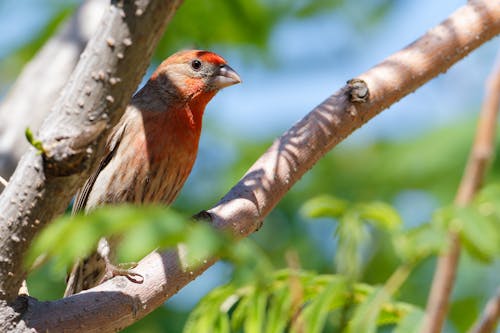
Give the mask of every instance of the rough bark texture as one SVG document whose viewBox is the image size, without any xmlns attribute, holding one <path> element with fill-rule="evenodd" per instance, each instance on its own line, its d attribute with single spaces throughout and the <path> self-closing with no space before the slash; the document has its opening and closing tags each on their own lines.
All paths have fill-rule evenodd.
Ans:
<svg viewBox="0 0 500 333">
<path fill-rule="evenodd" d="M 81 54 L 92 34 L 95 30 L 105 9 L 110 2 L 106 0 L 87 0 L 80 6 L 72 17 L 43 47 L 30 62 L 26 65 L 7 95 L 0 104 L 0 163 L 0 176 L 7 179 L 11 176 L 23 153 L 27 152 L 29 145 L 24 135 L 24 130 L 29 127 L 36 132 L 63 88 L 78 61 Z"/>
<path fill-rule="evenodd" d="M 474 198 L 477 192 L 481 188 L 487 169 L 494 155 L 498 113 L 500 106 L 500 51 L 495 65 L 485 85 L 485 96 L 473 146 L 470 153 L 463 177 L 459 186 L 455 200 L 456 206 L 467 206 Z M 449 247 L 446 253 L 439 257 L 427 304 L 426 315 L 421 329 L 421 333 L 437 333 L 441 332 L 447 315 L 450 296 L 452 291 L 458 267 L 460 255 L 460 242 L 459 235 L 453 231 L 448 236 Z M 500 7 L 500 1 L 497 6 Z"/>
<path fill-rule="evenodd" d="M 116 123 L 123 112 L 147 67 L 153 51 L 169 20 L 182 1 L 178 0 L 164 1 L 139 0 L 135 1 L 112 1 L 98 28 L 98 32 L 89 42 L 78 64 L 48 117 L 44 122 L 37 139 L 41 141 L 43 148 L 42 153 L 32 148 L 25 154 L 6 188 L 0 197 L 0 299 L 9 302 L 14 300 L 25 276 L 22 263 L 22 259 L 36 232 L 49 221 L 64 211 L 77 188 L 81 186 L 89 172 L 96 165 L 109 128 Z"/>
<path fill-rule="evenodd" d="M 500 33 L 500 7 L 497 0 L 469 1 L 469 3 L 455 12 L 445 21 L 405 48 L 371 69 L 328 98 L 274 142 L 272 146 L 254 164 L 235 187 L 214 207 L 201 215 L 209 216 L 214 226 L 232 231 L 237 236 L 244 237 L 258 229 L 267 215 L 290 188 L 306 172 L 326 153 L 351 133 L 386 108 L 451 66 L 483 43 Z M 49 302 L 41 302 L 31 299 L 23 318 L 25 324 L 40 331 L 79 330 L 110 332 L 131 324 L 150 312 L 209 267 L 214 260 L 205 261 L 193 271 L 183 265 L 183 247 L 175 251 L 150 254 L 139 263 L 135 270 L 144 276 L 144 284 L 135 284 L 122 277 L 116 277 L 97 287 L 65 299 Z"/>
</svg>

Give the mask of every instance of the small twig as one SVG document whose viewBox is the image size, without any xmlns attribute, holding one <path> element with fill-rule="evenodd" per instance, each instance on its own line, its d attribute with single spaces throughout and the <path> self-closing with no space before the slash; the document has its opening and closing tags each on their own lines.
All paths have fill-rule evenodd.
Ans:
<svg viewBox="0 0 500 333">
<path fill-rule="evenodd" d="M 0 176 L 0 184 L 1 184 L 5 187 L 7 187 L 8 183 L 8 181 L 3 178 L 4 177 Z"/>
<path fill-rule="evenodd" d="M 500 319 L 500 288 L 498 288 L 494 296 L 487 303 L 482 315 L 481 319 L 477 322 L 474 325 L 469 331 L 469 333 L 493 333 L 495 328 L 497 324 Z"/>
<path fill-rule="evenodd" d="M 29 292 L 26 280 L 23 280 L 23 281 L 18 293 L 20 295 L 24 295 L 29 296 Z"/>
<path fill-rule="evenodd" d="M 292 300 L 292 311 L 294 315 L 292 319 L 292 327 L 297 331 L 295 332 L 304 333 L 305 332 L 303 320 L 300 315 L 303 306 L 304 298 L 304 291 L 301 284 L 299 279 L 298 274 L 301 268 L 300 261 L 299 257 L 296 251 L 292 250 L 288 250 L 285 255 L 287 264 L 290 269 L 292 273 L 289 279 L 291 296 Z"/>
<path fill-rule="evenodd" d="M 485 85 L 485 93 L 483 105 L 478 123 L 476 136 L 455 200 L 456 206 L 465 206 L 470 203 L 481 186 L 489 163 L 493 158 L 498 112 L 500 105 L 500 53 L 499 51 L 495 65 Z M 460 255 L 460 243 L 458 234 L 453 231 L 448 235 L 450 246 L 446 253 L 439 257 L 430 293 L 423 325 L 421 331 L 423 333 L 437 333 L 441 332 L 447 313 L 449 300 L 455 279 Z"/>
</svg>

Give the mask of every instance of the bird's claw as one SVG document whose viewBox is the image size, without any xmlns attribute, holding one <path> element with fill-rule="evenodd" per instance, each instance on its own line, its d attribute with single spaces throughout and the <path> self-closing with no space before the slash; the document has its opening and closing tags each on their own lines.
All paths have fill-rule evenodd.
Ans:
<svg viewBox="0 0 500 333">
<path fill-rule="evenodd" d="M 144 282 L 144 277 L 140 274 L 133 271 L 133 270 L 138 264 L 134 262 L 130 262 L 132 263 L 121 263 L 117 265 L 116 266 L 112 264 L 108 264 L 109 268 L 108 266 L 109 271 L 111 271 L 112 277 L 119 276 L 123 276 L 127 278 L 130 282 L 141 284 Z"/>
</svg>

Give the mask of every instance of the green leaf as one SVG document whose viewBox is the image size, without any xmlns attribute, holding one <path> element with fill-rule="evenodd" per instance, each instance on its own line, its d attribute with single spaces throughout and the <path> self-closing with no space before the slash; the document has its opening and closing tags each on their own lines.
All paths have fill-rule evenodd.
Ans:
<svg viewBox="0 0 500 333">
<path fill-rule="evenodd" d="M 383 287 L 379 287 L 366 298 L 355 310 L 351 320 L 347 326 L 346 333 L 355 333 L 359 332 L 368 333 L 376 333 L 377 319 L 384 303 L 388 301 L 390 297 Z"/>
<path fill-rule="evenodd" d="M 28 142 L 29 143 L 35 148 L 38 150 L 38 154 L 42 154 L 46 152 L 45 151 L 43 147 L 43 143 L 39 140 L 36 140 L 30 128 L 28 126 L 25 131 L 25 136 Z"/>
<path fill-rule="evenodd" d="M 258 246 L 255 242 L 248 238 L 246 238 L 235 242 L 234 240 L 225 241 L 221 250 L 220 256 L 224 259 L 232 263 L 234 267 L 232 279 L 232 283 L 241 286 L 252 282 L 256 285 L 265 285 L 269 283 L 272 276 L 273 276 L 274 266 L 270 259 L 260 246 Z"/>
<path fill-rule="evenodd" d="M 296 13 L 297 17 L 308 17 L 319 11 L 322 12 L 333 8 L 341 5 L 345 1 L 341 0 L 315 0 L 313 1 L 306 1 L 305 3 L 302 1 L 300 2 L 302 5 Z"/>
<path fill-rule="evenodd" d="M 247 309 L 252 305 L 250 303 L 253 298 L 255 292 L 256 286 L 246 286 L 248 287 L 240 288 L 237 292 L 240 297 L 239 301 L 236 305 L 231 317 L 231 326 L 234 331 L 239 331 L 237 330 L 242 329 L 245 323 L 247 313 Z"/>
<path fill-rule="evenodd" d="M 420 327 L 425 314 L 425 312 L 418 308 L 412 308 L 404 317 L 399 323 L 393 332 L 394 333 L 416 333 L 420 332 Z"/>
<path fill-rule="evenodd" d="M 187 253 L 185 258 L 186 260 L 185 264 L 190 267 L 195 267 L 201 263 L 203 263 L 211 257 L 215 256 L 222 248 L 225 240 L 229 241 L 229 239 L 224 237 L 212 227 L 208 224 L 204 223 L 197 223 L 190 226 L 185 245 Z"/>
<path fill-rule="evenodd" d="M 398 236 L 395 240 L 395 248 L 399 257 L 405 262 L 416 262 L 432 255 L 437 255 L 445 249 L 447 245 L 447 230 L 431 224 L 425 224 L 409 230 Z"/>
<path fill-rule="evenodd" d="M 231 305 L 237 301 L 238 297 L 235 293 L 235 287 L 229 284 L 215 289 L 204 297 L 203 297 L 195 308 L 190 314 L 183 329 L 183 333 L 190 333 L 205 332 L 215 326 L 220 326 L 221 329 L 228 329 L 227 332 L 231 330 L 225 325 L 229 325 L 228 316 L 227 314 L 231 306 L 226 303 L 230 301 Z"/>
<path fill-rule="evenodd" d="M 460 224 L 460 237 L 464 246 L 471 255 L 477 259 L 486 262 L 491 262 L 496 257 L 500 256 L 500 225 L 496 219 L 485 217 L 473 208 L 459 209 L 458 221 L 456 222 Z"/>
<path fill-rule="evenodd" d="M 267 318 L 265 328 L 263 332 L 268 333 L 279 333 L 284 332 L 290 317 L 291 317 L 291 297 L 288 286 L 285 285 L 278 289 L 272 294 L 269 302 L 269 306 L 267 310 Z"/>
<path fill-rule="evenodd" d="M 401 305 L 395 302 L 390 303 L 385 303 L 382 307 L 378 316 L 377 321 L 377 325 L 380 326 L 390 325 L 397 324 L 404 316 L 404 315 L 408 310 L 406 304 Z"/>
<path fill-rule="evenodd" d="M 266 307 L 268 295 L 267 292 L 269 290 L 255 289 L 250 302 L 247 307 L 246 317 L 244 323 L 244 331 L 247 333 L 262 333 L 265 318 L 266 314 Z"/>
<path fill-rule="evenodd" d="M 398 302 L 390 302 L 391 293 L 398 289 L 407 276 L 410 267 L 399 270 L 405 274 L 393 274 L 399 278 L 393 278 L 382 288 L 375 288 L 369 285 L 357 283 L 353 284 L 343 276 L 337 275 L 319 275 L 311 272 L 286 269 L 275 272 L 268 278 L 268 282 L 265 286 L 254 280 L 246 285 L 236 289 L 232 282 L 225 286 L 216 288 L 205 296 L 196 307 L 190 316 L 184 333 L 199 331 L 205 331 L 215 323 L 221 320 L 221 325 L 225 325 L 227 318 L 217 318 L 221 316 L 229 316 L 232 331 L 276 333 L 285 331 L 296 332 L 301 331 L 314 333 L 324 331 L 329 315 L 334 316 L 345 305 L 348 300 L 360 305 L 355 308 L 354 316 L 349 324 L 349 332 L 369 332 L 378 325 L 397 324 L 409 313 L 415 308 L 410 304 Z M 300 298 L 298 304 L 292 304 L 292 298 L 298 294 L 291 295 L 294 287 L 291 281 L 300 283 Z"/>
<path fill-rule="evenodd" d="M 231 332 L 230 327 L 230 323 L 229 319 L 227 315 L 221 315 L 217 317 L 214 327 L 216 333 L 229 333 Z"/>
<path fill-rule="evenodd" d="M 347 202 L 328 195 L 322 195 L 309 200 L 302 206 L 301 211 L 302 215 L 307 217 L 314 218 L 326 217 L 333 218 L 337 218 L 344 214 L 347 208 L 348 204 Z"/>
<path fill-rule="evenodd" d="M 492 183 L 494 184 L 489 184 L 481 189 L 474 200 L 476 204 L 487 203 L 498 204 L 500 200 L 500 184 L 496 183 Z"/>
<path fill-rule="evenodd" d="M 341 278 L 336 278 L 325 288 L 319 292 L 319 294 L 304 310 L 302 314 L 304 324 L 305 332 L 316 333 L 321 333 L 323 330 L 329 313 L 342 307 L 345 303 L 349 294 L 348 289 L 348 284 L 346 280 Z"/>
<path fill-rule="evenodd" d="M 128 205 L 123 206 L 105 207 L 98 208 L 87 215 L 80 214 L 75 216 L 63 216 L 55 221 L 41 232 L 35 240 L 26 258 L 25 262 L 28 268 L 34 263 L 35 259 L 42 255 L 55 258 L 55 269 L 64 269 L 70 265 L 78 258 L 84 257 L 94 250 L 98 240 L 102 237 L 119 234 L 123 236 L 124 243 L 117 248 L 123 251 L 128 260 L 136 261 L 144 255 L 165 244 L 176 244 L 187 239 L 191 234 L 197 232 L 188 219 L 169 209 L 159 206 L 148 206 L 136 207 Z M 198 228 L 204 228 L 201 223 Z"/>
<path fill-rule="evenodd" d="M 401 227 L 402 221 L 399 215 L 395 209 L 391 206 L 385 203 L 381 202 L 371 202 L 373 203 L 358 204 L 357 207 L 361 218 L 372 224 L 380 229 L 388 231 L 392 231 L 397 230 Z"/>
<path fill-rule="evenodd" d="M 361 252 L 361 247 L 367 240 L 369 236 L 362 223 L 359 217 L 359 215 L 352 211 L 349 211 L 349 213 L 344 215 L 340 220 L 337 230 L 338 241 L 337 248 L 335 255 L 335 263 L 338 274 L 339 273 L 346 276 L 352 280 L 357 280 L 361 274 L 363 266 Z"/>
</svg>

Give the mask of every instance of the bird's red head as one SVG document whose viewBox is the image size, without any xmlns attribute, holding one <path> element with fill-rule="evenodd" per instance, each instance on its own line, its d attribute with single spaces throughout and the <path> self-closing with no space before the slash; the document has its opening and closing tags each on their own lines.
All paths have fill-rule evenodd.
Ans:
<svg viewBox="0 0 500 333">
<path fill-rule="evenodd" d="M 169 57 L 160 65 L 153 75 L 151 79 L 159 81 L 161 87 L 170 94 L 174 93 L 181 96 L 186 99 L 195 98 L 205 94 L 213 97 L 218 90 L 241 82 L 239 75 L 230 67 L 222 57 L 212 52 L 199 50 L 184 50 L 176 53 Z"/>
</svg>

